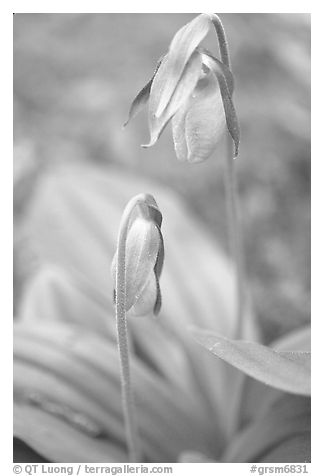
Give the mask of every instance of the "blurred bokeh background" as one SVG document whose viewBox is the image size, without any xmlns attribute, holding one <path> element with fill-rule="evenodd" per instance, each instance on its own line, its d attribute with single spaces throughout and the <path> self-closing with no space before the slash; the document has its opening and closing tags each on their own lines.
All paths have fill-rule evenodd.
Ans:
<svg viewBox="0 0 324 476">
<path fill-rule="evenodd" d="M 79 161 L 103 165 L 113 164 L 171 187 L 183 197 L 201 222 L 205 224 L 224 249 L 228 253 L 223 177 L 223 157 L 217 157 L 198 165 L 181 164 L 176 160 L 169 127 L 154 148 L 144 150 L 139 145 L 147 142 L 148 130 L 145 112 L 140 114 L 126 129 L 122 129 L 132 99 L 151 76 L 159 57 L 165 52 L 174 33 L 184 24 L 193 18 L 195 14 L 15 14 L 14 20 L 14 271 L 15 310 L 33 271 L 33 261 L 29 253 L 24 227 L 30 201 L 43 177 L 57 164 Z M 221 14 L 230 45 L 235 83 L 235 101 L 240 122 L 242 139 L 239 158 L 236 162 L 246 254 L 247 273 L 255 310 L 267 341 L 310 320 L 310 14 Z M 207 41 L 210 50 L 217 52 L 215 37 L 211 34 Z"/>
</svg>

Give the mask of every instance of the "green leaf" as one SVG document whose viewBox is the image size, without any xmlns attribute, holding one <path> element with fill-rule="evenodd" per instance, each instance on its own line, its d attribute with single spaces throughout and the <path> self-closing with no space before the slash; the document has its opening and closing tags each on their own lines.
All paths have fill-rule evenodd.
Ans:
<svg viewBox="0 0 324 476">
<path fill-rule="evenodd" d="M 303 397 L 287 394 L 283 394 L 255 420 L 234 439 L 229 446 L 223 458 L 223 462 L 258 462 L 281 463 L 285 462 L 289 463 L 310 462 L 310 398 Z"/>
<path fill-rule="evenodd" d="M 283 391 L 268 386 L 260 381 L 244 374 L 241 388 L 237 398 L 237 409 L 233 416 L 234 426 L 234 430 L 241 429 L 249 424 L 254 420 L 260 417 L 278 398 L 282 397 Z M 279 338 L 271 344 L 271 348 L 276 350 L 291 351 L 310 351 L 310 326 L 305 326 L 289 333 Z"/>
<path fill-rule="evenodd" d="M 216 463 L 216 461 L 209 458 L 205 455 L 201 453 L 191 451 L 187 451 L 180 454 L 178 461 L 180 463 Z"/>
<path fill-rule="evenodd" d="M 14 388 L 17 395 L 23 395 L 20 399 L 16 398 L 17 404 L 24 406 L 24 411 L 31 420 L 35 410 L 58 420 L 63 427 L 68 427 L 67 433 L 81 433 L 80 439 L 85 442 L 97 435 L 112 441 L 118 441 L 125 451 L 125 439 L 121 401 L 119 367 L 117 346 L 101 336 L 79 327 L 56 322 L 15 324 L 14 347 Z M 208 445 L 208 433 L 205 422 L 196 403 L 190 394 L 186 396 L 181 388 L 166 382 L 163 378 L 149 367 L 137 356 L 133 355 L 131 364 L 136 405 L 136 412 L 143 441 L 142 445 L 145 455 L 151 461 L 167 460 L 174 461 L 179 453 L 190 446 L 202 452 Z M 56 439 L 56 447 L 61 451 L 68 452 L 68 443 L 55 434 L 59 430 L 59 426 L 54 425 L 49 435 Z M 39 451 L 47 457 L 55 460 L 53 455 L 42 451 L 42 442 L 37 440 L 35 435 L 33 448 Z M 26 437 L 29 431 L 27 426 L 25 433 L 14 434 L 30 444 Z M 71 453 L 75 446 L 71 441 Z M 195 428 L 195 432 L 191 432 L 189 428 Z M 62 448 L 58 448 L 61 440 Z"/>
<path fill-rule="evenodd" d="M 36 451 L 46 456 L 50 461 L 60 463 L 81 462 L 99 462 L 103 463 L 120 461 L 121 462 L 127 461 L 126 453 L 117 446 L 106 439 L 93 438 L 77 430 L 70 425 L 56 417 L 33 406 L 22 404 L 14 404 L 14 435 L 25 441 L 28 445 Z"/>
<path fill-rule="evenodd" d="M 42 456 L 36 452 L 29 446 L 25 442 L 18 438 L 14 437 L 13 440 L 13 462 L 18 463 L 31 463 L 29 462 L 38 463 L 49 463 L 50 461 Z"/>
<path fill-rule="evenodd" d="M 192 332 L 196 340 L 204 347 L 212 353 L 248 375 L 266 384 L 284 391 L 304 395 L 310 395 L 310 352 L 304 352 L 276 351 L 270 348 L 257 343 L 237 340 L 231 340 L 208 331 L 203 331 L 199 329 L 193 329 Z"/>
</svg>

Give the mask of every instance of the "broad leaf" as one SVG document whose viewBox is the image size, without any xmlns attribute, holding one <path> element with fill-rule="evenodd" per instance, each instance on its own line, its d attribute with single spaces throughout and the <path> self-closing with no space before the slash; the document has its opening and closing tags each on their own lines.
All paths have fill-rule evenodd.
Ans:
<svg viewBox="0 0 324 476">
<path fill-rule="evenodd" d="M 25 442 L 18 438 L 14 437 L 13 440 L 13 462 L 18 463 L 31 463 L 29 462 L 38 463 L 46 463 L 51 462 L 36 452 L 29 446 Z"/>
<path fill-rule="evenodd" d="M 229 446 L 223 458 L 223 462 L 272 462 L 279 463 L 310 462 L 310 398 L 303 397 L 287 394 L 283 394 L 254 421 L 235 438 Z"/>
<path fill-rule="evenodd" d="M 266 409 L 282 396 L 282 391 L 268 386 L 260 381 L 250 377 L 246 376 L 242 385 L 240 392 L 237 410 L 235 417 L 235 429 L 242 428 L 263 414 Z M 276 350 L 291 351 L 293 352 L 298 351 L 310 351 L 310 327 L 308 326 L 293 331 L 279 338 L 271 344 L 271 348 Z"/>
<path fill-rule="evenodd" d="M 15 434 L 51 460 L 56 460 L 56 456 L 42 450 L 42 431 L 36 432 L 38 423 L 42 428 L 42 421 L 53 419 L 59 423 L 49 426 L 47 431 L 49 439 L 54 438 L 57 451 L 68 453 L 68 443 L 69 433 L 73 441 L 70 446 L 72 455 L 75 441 L 80 439 L 80 455 L 84 453 L 87 442 L 91 438 L 91 446 L 95 447 L 97 438 L 115 442 L 126 452 L 123 420 L 121 404 L 119 368 L 117 346 L 98 335 L 78 327 L 56 322 L 43 324 L 39 323 L 32 325 L 29 321 L 28 325 L 20 324 L 15 325 L 14 370 L 14 385 L 19 422 L 19 417 L 22 411 L 24 418 Z M 208 430 L 196 404 L 190 394 L 186 397 L 181 390 L 174 385 L 168 384 L 155 372 L 134 355 L 132 361 L 132 371 L 137 412 L 144 454 L 151 461 L 157 461 L 161 458 L 168 461 L 174 461 L 179 453 L 189 447 L 203 452 L 208 446 Z M 34 418 L 35 432 L 31 434 L 27 423 Z M 66 441 L 55 433 L 66 427 Z M 95 457 L 96 451 L 88 460 Z M 98 452 L 102 445 L 98 444 Z"/>
<path fill-rule="evenodd" d="M 284 391 L 304 395 L 310 395 L 310 352 L 304 352 L 276 351 L 270 348 L 254 342 L 240 341 L 231 340 L 217 335 L 211 332 L 195 329 L 192 331 L 196 340 L 204 347 L 217 356 L 248 375 L 266 384 Z"/>
</svg>

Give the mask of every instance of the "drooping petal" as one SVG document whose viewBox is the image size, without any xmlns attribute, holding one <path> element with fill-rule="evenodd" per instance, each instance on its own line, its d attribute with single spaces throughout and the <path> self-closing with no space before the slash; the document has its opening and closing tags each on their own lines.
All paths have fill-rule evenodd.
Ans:
<svg viewBox="0 0 324 476">
<path fill-rule="evenodd" d="M 142 147 L 150 147 L 156 142 L 163 130 L 171 118 L 186 101 L 193 91 L 200 77 L 202 64 L 201 55 L 196 51 L 194 51 L 185 66 L 183 73 L 176 84 L 171 98 L 167 106 L 158 117 L 157 114 L 157 109 L 161 99 L 164 94 L 165 88 L 170 76 L 169 55 L 166 55 L 153 81 L 149 103 L 149 116 L 150 138 L 150 143 Z"/>
<path fill-rule="evenodd" d="M 197 47 L 206 36 L 209 30 L 211 23 L 210 17 L 205 14 L 201 14 L 185 25 L 176 33 L 170 45 L 168 55 L 169 59 L 168 64 L 168 76 L 163 89 L 163 93 L 160 97 L 156 110 L 156 116 L 160 117 L 167 106 L 179 81 L 189 59 Z"/>
<path fill-rule="evenodd" d="M 226 132 L 226 122 L 222 100 L 216 77 L 211 74 L 207 74 L 204 78 L 199 81 L 189 104 L 185 120 L 185 135 L 188 152 L 187 160 L 190 162 L 200 162 L 210 157 L 222 140 Z"/>
<path fill-rule="evenodd" d="M 240 132 L 238 120 L 229 89 L 228 88 L 226 80 L 222 70 L 216 62 L 214 71 L 218 81 L 224 108 L 226 121 L 227 126 L 228 130 L 232 137 L 235 145 L 234 158 L 237 157 L 238 153 L 240 138 Z"/>
<path fill-rule="evenodd" d="M 200 49 L 202 56 L 202 60 L 203 64 L 207 66 L 209 70 L 215 71 L 213 70 L 218 69 L 222 72 L 227 84 L 228 89 L 231 96 L 232 96 L 234 89 L 234 79 L 233 75 L 231 71 L 225 64 L 220 61 L 215 57 L 207 50 L 203 48 Z"/>
</svg>

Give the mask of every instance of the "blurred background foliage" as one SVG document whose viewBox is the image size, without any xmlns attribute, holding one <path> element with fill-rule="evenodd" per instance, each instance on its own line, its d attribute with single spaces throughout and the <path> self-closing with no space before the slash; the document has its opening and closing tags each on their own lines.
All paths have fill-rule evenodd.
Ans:
<svg viewBox="0 0 324 476">
<path fill-rule="evenodd" d="M 146 151 L 139 146 L 148 140 L 148 129 L 144 112 L 126 130 L 122 129 L 132 99 L 150 77 L 158 59 L 167 49 L 173 35 L 181 26 L 193 18 L 195 14 L 15 14 L 14 19 L 14 285 L 16 309 L 26 283 L 33 272 L 33 263 L 24 229 L 24 222 L 32 196 L 41 180 L 56 164 L 76 161 L 93 163 L 104 167 L 113 164 L 171 187 L 181 195 L 202 223 L 209 229 L 228 253 L 223 178 L 223 157 L 215 157 L 199 165 L 181 164 L 176 159 L 168 127 L 156 146 Z M 310 14 L 221 14 L 230 45 L 235 83 L 235 101 L 240 122 L 242 139 L 239 158 L 236 163 L 246 252 L 246 263 L 250 288 L 256 313 L 260 320 L 266 342 L 310 320 Z M 211 33 L 206 45 L 217 53 L 215 37 Z"/>
</svg>

